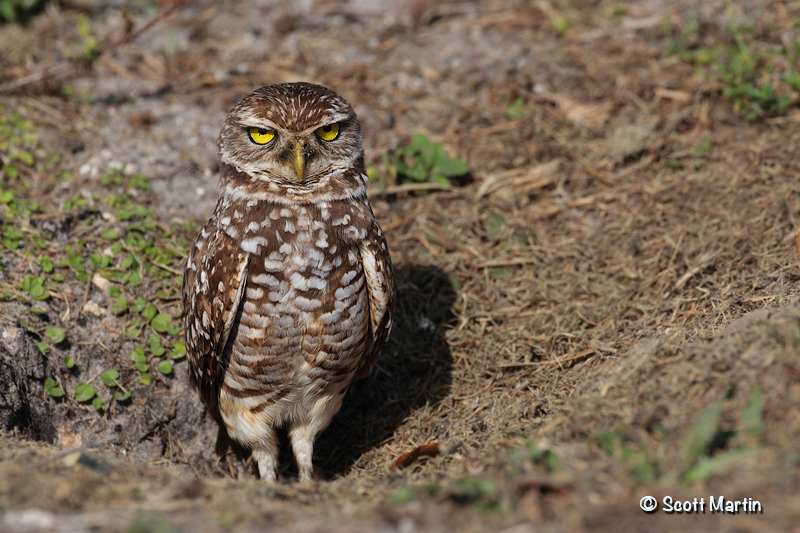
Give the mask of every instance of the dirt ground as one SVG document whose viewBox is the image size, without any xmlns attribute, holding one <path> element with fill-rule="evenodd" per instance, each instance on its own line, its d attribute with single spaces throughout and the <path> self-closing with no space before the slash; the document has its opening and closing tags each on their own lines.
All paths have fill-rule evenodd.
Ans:
<svg viewBox="0 0 800 533">
<path fill-rule="evenodd" d="M 796 2 L 551 0 L 439 1 L 335 0 L 195 2 L 55 2 L 0 29 L 0 531 L 508 531 L 800 531 L 800 187 L 796 149 L 800 141 L 800 6 Z M 316 482 L 298 485 L 291 453 L 282 453 L 279 485 L 264 485 L 241 449 L 218 461 L 212 451 L 216 430 L 187 381 L 177 289 L 187 248 L 216 202 L 216 138 L 227 111 L 243 96 L 263 84 L 305 80 L 332 87 L 352 103 L 363 125 L 368 165 L 388 183 L 371 188 L 373 208 L 386 233 L 396 268 L 399 304 L 393 333 L 372 376 L 350 388 L 343 409 L 315 446 Z M 383 154 L 407 144 L 420 133 L 466 163 L 470 172 L 447 187 L 416 191 L 392 181 Z M 709 501 L 710 497 L 760 502 L 762 511 L 666 513 L 663 499 Z M 435 442 L 441 454 L 392 467 L 401 454 Z M 659 500 L 656 512 L 643 513 L 639 501 L 646 495 Z"/>
</svg>

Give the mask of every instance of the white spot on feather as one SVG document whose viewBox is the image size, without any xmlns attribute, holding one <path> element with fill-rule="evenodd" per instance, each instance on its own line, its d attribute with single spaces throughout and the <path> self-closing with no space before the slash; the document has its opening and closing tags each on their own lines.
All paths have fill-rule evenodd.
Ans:
<svg viewBox="0 0 800 533">
<path fill-rule="evenodd" d="M 262 298 L 264 293 L 262 289 L 258 288 L 251 288 L 247 287 L 245 293 L 247 298 L 250 299 L 258 299 Z"/>
<path fill-rule="evenodd" d="M 316 299 L 313 300 L 305 298 L 301 296 L 297 296 L 294 300 L 295 305 L 301 309 L 305 311 L 313 311 L 321 307 L 321 301 Z"/>
<path fill-rule="evenodd" d="M 245 239 L 241 242 L 241 248 L 245 251 L 251 253 L 256 254 L 260 253 L 259 246 L 267 246 L 268 242 L 266 238 L 260 236 L 257 236 Z"/>
<path fill-rule="evenodd" d="M 357 274 L 358 272 L 355 270 L 351 270 L 344 274 L 342 278 L 342 284 L 345 285 L 349 285 L 350 283 Z"/>
<path fill-rule="evenodd" d="M 252 282 L 260 285 L 267 285 L 271 287 L 277 287 L 280 283 L 278 279 L 274 275 L 262 273 L 257 275 L 252 278 Z"/>
<path fill-rule="evenodd" d="M 338 219 L 333 220 L 332 223 L 333 226 L 345 225 L 349 223 L 350 221 L 350 216 L 349 214 L 345 214 L 344 216 Z"/>
</svg>

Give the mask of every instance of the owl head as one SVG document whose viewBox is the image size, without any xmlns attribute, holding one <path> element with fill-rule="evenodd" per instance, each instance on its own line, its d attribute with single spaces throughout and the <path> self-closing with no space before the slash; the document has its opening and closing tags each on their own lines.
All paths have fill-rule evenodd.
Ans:
<svg viewBox="0 0 800 533">
<path fill-rule="evenodd" d="M 305 83 L 287 83 L 262 87 L 243 98 L 230 112 L 223 126 L 218 141 L 221 169 L 222 185 L 240 185 L 281 194 L 292 193 L 301 194 L 325 189 L 350 186 L 353 178 L 359 179 L 364 172 L 364 148 L 358 119 L 350 104 L 338 94 L 323 86 Z"/>
</svg>

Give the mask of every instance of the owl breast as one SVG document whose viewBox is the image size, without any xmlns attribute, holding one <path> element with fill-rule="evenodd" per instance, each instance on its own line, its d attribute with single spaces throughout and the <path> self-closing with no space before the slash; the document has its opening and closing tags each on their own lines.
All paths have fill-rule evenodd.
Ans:
<svg viewBox="0 0 800 533">
<path fill-rule="evenodd" d="M 351 223 L 365 216 L 357 204 L 285 206 L 244 205 L 241 209 L 226 209 L 234 215 L 218 219 L 219 228 L 238 240 L 249 258 L 242 296 L 222 358 L 227 367 L 220 391 L 220 412 L 234 439 L 245 444 L 262 436 L 254 428 L 266 424 L 280 424 L 303 419 L 317 399 L 326 398 L 336 410 L 363 357 L 369 331 L 369 296 L 358 243 L 366 234 Z"/>
</svg>

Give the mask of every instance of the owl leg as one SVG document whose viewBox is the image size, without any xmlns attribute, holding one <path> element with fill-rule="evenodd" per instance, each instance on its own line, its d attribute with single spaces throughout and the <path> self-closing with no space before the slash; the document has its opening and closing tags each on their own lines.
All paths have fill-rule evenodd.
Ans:
<svg viewBox="0 0 800 533">
<path fill-rule="evenodd" d="M 257 461 L 260 478 L 268 482 L 273 483 L 277 481 L 277 472 L 279 448 L 277 434 L 273 428 L 267 427 L 266 433 L 262 439 L 253 445 L 252 452 L 252 457 Z"/>
<path fill-rule="evenodd" d="M 326 396 L 317 400 L 309 410 L 307 418 L 302 422 L 297 423 L 289 429 L 289 435 L 299 472 L 299 481 L 302 483 L 311 481 L 313 477 L 313 468 L 312 459 L 314 442 L 319 434 L 329 425 L 341 405 L 343 392 L 332 396 Z"/>
<path fill-rule="evenodd" d="M 312 459 L 314 442 L 316 438 L 316 434 L 312 434 L 308 425 L 294 427 L 289 431 L 289 435 L 299 472 L 299 480 L 301 483 L 310 482 L 313 477 L 313 468 Z"/>
</svg>

